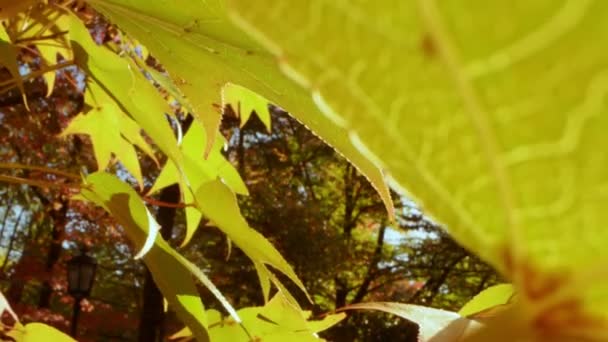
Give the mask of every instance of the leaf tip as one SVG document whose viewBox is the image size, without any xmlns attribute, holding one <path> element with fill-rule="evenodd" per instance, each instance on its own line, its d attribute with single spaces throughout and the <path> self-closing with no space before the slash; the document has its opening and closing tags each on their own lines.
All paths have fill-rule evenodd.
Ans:
<svg viewBox="0 0 608 342">
<path fill-rule="evenodd" d="M 153 247 L 157 237 L 160 229 L 160 225 L 156 222 L 147 208 L 146 207 L 146 212 L 148 219 L 148 235 L 144 244 L 141 249 L 134 257 L 135 261 L 139 259 L 146 255 Z"/>
</svg>

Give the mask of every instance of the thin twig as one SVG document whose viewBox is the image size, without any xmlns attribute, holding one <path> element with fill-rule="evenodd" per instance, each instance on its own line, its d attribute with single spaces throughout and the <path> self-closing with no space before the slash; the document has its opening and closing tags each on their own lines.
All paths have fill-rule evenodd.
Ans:
<svg viewBox="0 0 608 342">
<path fill-rule="evenodd" d="M 53 39 L 64 35 L 68 33 L 68 31 L 61 31 L 52 34 L 33 37 L 29 37 L 25 38 L 17 39 L 13 42 L 16 44 L 24 43 L 29 42 L 33 42 L 37 41 Z"/>
<path fill-rule="evenodd" d="M 60 188 L 79 189 L 83 188 L 81 184 L 60 183 L 54 182 L 49 182 L 30 179 L 24 178 L 5 175 L 0 175 L 0 182 L 3 182 L 17 184 L 24 184 L 38 187 L 49 188 Z"/>
<path fill-rule="evenodd" d="M 67 67 L 75 65 L 75 61 L 65 61 L 56 64 L 33 71 L 23 76 L 19 77 L 20 81 L 24 82 L 30 79 L 38 77 L 48 72 L 53 71 L 59 70 Z M 9 88 L 0 89 L 0 93 L 6 92 L 14 87 L 18 82 L 17 78 L 12 78 L 2 82 L 0 82 L 0 88 L 10 86 Z"/>
<path fill-rule="evenodd" d="M 0 169 L 21 169 L 39 171 L 46 173 L 58 175 L 67 178 L 79 181 L 81 176 L 63 171 L 49 168 L 41 166 L 29 165 L 22 164 L 18 163 L 0 163 Z"/>
<path fill-rule="evenodd" d="M 179 208 L 194 207 L 194 204 L 180 203 L 171 203 L 160 201 L 150 197 L 145 196 L 141 198 L 146 202 L 152 205 L 171 208 Z"/>
<path fill-rule="evenodd" d="M 74 89 L 78 89 L 78 85 L 76 79 L 75 81 L 73 77 L 70 73 L 66 72 L 62 74 L 64 75 L 63 76 L 68 83 L 70 83 Z"/>
</svg>

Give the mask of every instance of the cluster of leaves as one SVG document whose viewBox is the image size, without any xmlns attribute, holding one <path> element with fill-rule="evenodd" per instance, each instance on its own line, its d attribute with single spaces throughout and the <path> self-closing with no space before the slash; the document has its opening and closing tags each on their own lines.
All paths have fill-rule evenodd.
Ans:
<svg viewBox="0 0 608 342">
<path fill-rule="evenodd" d="M 607 56 L 601 47 L 586 44 L 582 37 L 606 35 L 604 2 L 567 1 L 560 7 L 541 1 L 523 4 L 437 4 L 433 1 L 350 4 L 315 1 L 286 5 L 281 1 L 195 1 L 89 0 L 85 4 L 56 1 L 0 1 L 2 19 L 0 60 L 13 78 L 3 86 L 20 90 L 27 105 L 25 86 L 29 78 L 42 75 L 51 90 L 56 69 L 76 66 L 85 73 L 85 113 L 73 120 L 63 134 L 85 133 L 92 137 L 98 171 L 83 177 L 78 198 L 93 202 L 108 211 L 125 229 L 170 304 L 197 339 L 207 340 L 213 335 L 210 320 L 198 298 L 192 275 L 213 292 L 243 330 L 249 325 L 223 297 L 204 273 L 158 236 L 159 227 L 143 202 L 147 193 L 178 183 L 188 215 L 186 244 L 203 216 L 212 222 L 253 261 L 267 302 L 274 284 L 281 304 L 298 315 L 299 323 L 274 324 L 289 332 L 313 338 L 314 329 L 294 298 L 269 266 L 286 276 L 305 293 L 305 287 L 278 251 L 241 216 L 235 194 L 248 192 L 236 172 L 220 153 L 223 142 L 218 130 L 224 104 L 238 98 L 241 108 L 264 115 L 267 101 L 276 102 L 340 152 L 369 179 L 382 198 L 392 220 L 395 215 L 385 177 L 394 188 L 413 197 L 464 246 L 472 250 L 512 280 L 517 295 L 506 310 L 483 310 L 487 324 L 471 333 L 470 340 L 501 338 L 567 338 L 597 340 L 606 339 L 605 280 L 590 281 L 604 268 L 605 231 L 601 229 L 605 204 L 605 159 L 595 148 L 605 142 L 605 75 L 602 68 Z M 421 322 L 423 338 L 460 337 L 471 330 L 456 327 L 480 325 L 458 315 L 396 304 L 357 304 L 352 307 L 381 309 Z M 83 22 L 91 6 L 122 30 L 103 46 L 95 43 Z M 146 191 L 135 146 L 153 160 L 167 159 L 151 190 Z M 16 60 L 21 49 L 36 49 L 42 69 L 24 72 Z M 123 180 L 104 171 L 114 156 L 139 186 L 139 193 Z M 183 136 L 173 132 L 169 119 L 186 112 L 196 119 Z M 150 67 L 151 54 L 165 69 Z M 28 182 L 8 175 L 0 180 Z M 500 333 L 505 325 L 516 336 Z M 160 159 L 152 145 L 163 153 Z"/>
<path fill-rule="evenodd" d="M 296 314 L 302 313 L 298 304 L 285 289 L 280 280 L 267 268 L 269 264 L 305 289 L 289 265 L 267 240 L 248 226 L 239 211 L 234 193 L 248 194 L 236 170 L 222 157 L 221 150 L 225 143 L 217 131 L 221 113 L 210 103 L 205 110 L 194 111 L 166 74 L 153 69 L 146 63 L 148 56 L 139 44 L 126 39 L 100 47 L 92 38 L 82 19 L 90 9 L 76 8 L 74 13 L 63 3 L 52 3 L 15 8 L 5 7 L 8 19 L 4 31 L 5 44 L 9 47 L 3 61 L 12 75 L 11 83 L 18 86 L 27 106 L 27 93 L 23 84 L 36 75 L 43 75 L 48 90 L 53 90 L 55 70 L 75 66 L 86 73 L 86 79 L 80 81 L 85 95 L 83 113 L 75 117 L 61 134 L 87 134 L 91 139 L 99 172 L 85 176 L 80 187 L 80 194 L 71 198 L 88 200 L 104 208 L 123 226 L 134 245 L 141 249 L 135 258 L 143 258 L 166 299 L 199 340 L 208 340 L 206 316 L 192 276 L 208 287 L 224 305 L 243 331 L 255 323 L 251 319 L 243 322 L 239 315 L 201 271 L 172 248 L 158 235 L 158 225 L 144 204 L 142 197 L 123 181 L 101 170 L 119 162 L 144 192 L 144 183 L 135 146 L 154 161 L 158 160 L 149 142 L 153 142 L 168 159 L 154 184 L 146 193 L 152 193 L 175 182 L 180 185 L 187 216 L 187 232 L 183 245 L 188 243 L 203 214 L 227 234 L 230 239 L 253 260 L 259 276 L 265 300 L 269 300 L 270 284 L 274 283 L 280 292 L 276 295 L 289 301 Z M 223 89 L 223 102 L 238 99 L 244 111 L 251 112 L 254 106 L 267 110 L 267 101 L 239 86 L 227 84 Z M 212 125 L 205 119 L 193 122 L 178 143 L 167 117 L 186 110 L 218 121 Z M 22 76 L 17 57 L 20 49 L 33 49 L 35 57 L 45 59 L 40 70 Z M 313 331 L 298 329 L 298 333 L 313 337 Z M 171 106 L 177 97 L 182 102 L 177 106 Z M 264 119 L 264 110 L 257 109 L 258 114 Z M 162 88 L 166 93 L 160 92 L 154 84 Z M 7 176 L 6 180 L 20 179 Z"/>
</svg>

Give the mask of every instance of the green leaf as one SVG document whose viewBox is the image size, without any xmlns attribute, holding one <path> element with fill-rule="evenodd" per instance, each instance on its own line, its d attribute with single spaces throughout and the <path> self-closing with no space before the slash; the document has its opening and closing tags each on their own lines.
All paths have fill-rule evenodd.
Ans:
<svg viewBox="0 0 608 342">
<path fill-rule="evenodd" d="M 103 46 L 98 46 L 92 39 L 87 29 L 81 21 L 72 15 L 67 15 L 59 18 L 56 22 L 60 28 L 67 31 L 71 40 L 76 62 L 87 74 L 91 81 L 105 92 L 108 98 L 112 99 L 121 110 L 126 113 L 153 139 L 156 144 L 168 157 L 177 162 L 181 162 L 181 155 L 174 134 L 164 113 L 171 113 L 171 108 L 161 95 L 143 75 L 132 61 L 122 58 Z"/>
<path fill-rule="evenodd" d="M 22 13 L 8 23 L 9 32 L 11 32 L 16 41 L 23 41 L 19 44 L 26 45 L 33 42 L 27 40 L 34 40 L 36 48 L 40 54 L 42 66 L 47 68 L 56 65 L 59 53 L 65 60 L 72 60 L 73 56 L 68 39 L 54 23 L 57 18 L 63 14 L 48 6 L 34 6 L 26 13 Z M 53 70 L 47 72 L 42 75 L 47 85 L 47 97 L 50 96 L 54 88 L 57 70 Z M 42 40 L 41 37 L 47 37 Z"/>
<path fill-rule="evenodd" d="M 252 113 L 255 111 L 257 115 L 270 133 L 271 129 L 271 119 L 269 109 L 269 103 L 266 99 L 246 88 L 235 84 L 227 83 L 222 90 L 222 109 L 226 104 L 230 104 L 239 116 L 241 123 L 241 128 L 248 121 Z"/>
<path fill-rule="evenodd" d="M 147 65 L 145 61 L 138 59 L 137 64 L 148 73 L 153 80 L 158 83 L 161 88 L 163 89 L 188 112 L 191 113 L 193 112 L 192 107 L 189 102 L 187 98 L 181 93 L 181 91 L 173 81 L 166 73 L 162 73 L 158 71 Z"/>
<path fill-rule="evenodd" d="M 607 96 L 608 92 L 608 51 L 600 44 L 588 44 L 588 38 L 608 36 L 608 3 L 599 1 L 517 1 L 513 2 L 455 1 L 332 2 L 315 0 L 303 2 L 228 0 L 234 22 L 252 35 L 274 55 L 277 65 L 313 99 L 325 116 L 347 130 L 353 144 L 385 171 L 395 189 L 414 198 L 463 245 L 476 252 L 511 279 L 525 306 L 546 309 L 523 311 L 529 322 L 553 317 L 550 309 L 556 301 L 566 306 L 569 299 L 584 307 L 573 319 L 595 322 L 594 331 L 606 331 L 608 317 L 605 270 L 608 258 L 608 230 L 603 228 L 608 219 L 608 159 L 599 149 L 608 144 Z M 579 328 L 580 338 L 593 336 L 588 327 Z M 565 325 L 556 324 L 538 330 L 565 329 Z"/>
<path fill-rule="evenodd" d="M 143 188 L 143 178 L 134 146 L 137 146 L 149 156 L 155 160 L 153 151 L 140 134 L 140 128 L 133 120 L 123 113 L 118 104 L 95 82 L 90 82 L 85 96 L 85 102 L 90 108 L 86 114 L 80 114 L 74 118 L 61 135 L 74 134 L 86 134 L 90 136 L 99 170 L 104 170 L 110 162 L 112 153 L 137 180 L 141 188 Z"/>
<path fill-rule="evenodd" d="M 147 1 L 135 1 L 91 1 L 91 4 L 146 46 L 155 58 L 165 62 L 164 66 L 189 101 L 194 113 L 204 124 L 209 140 L 205 150 L 209 151 L 219 128 L 222 112 L 216 107 L 221 104 L 220 89 L 229 79 L 225 71 L 227 69 L 222 60 L 224 53 L 239 58 L 242 53 L 235 54 L 235 50 L 223 42 L 232 41 L 230 29 L 216 24 L 216 15 L 223 15 L 223 3 L 214 0 L 201 3 L 181 0 L 177 2 L 160 1 L 151 3 Z M 211 31 L 210 35 L 199 35 L 201 28 Z M 177 40 L 180 49 L 173 50 Z M 248 42 L 237 38 L 235 43 Z M 191 77 L 197 74 L 205 77 Z M 231 70 L 233 75 L 237 70 Z"/>
<path fill-rule="evenodd" d="M 192 267 L 179 253 L 174 250 L 159 236 L 155 235 L 154 243 L 148 253 L 144 255 L 143 259 L 164 296 L 183 322 L 187 325 L 198 339 L 202 341 L 208 341 L 207 326 L 204 309 L 197 289 L 191 275 Z M 112 215 L 124 228 L 130 240 L 137 246 L 144 246 L 149 234 L 150 227 L 154 228 L 156 224 L 143 203 L 134 190 L 114 176 L 107 173 L 100 172 L 89 175 L 85 180 L 87 186 L 82 189 L 82 196 L 92 202 L 102 207 Z"/>
<path fill-rule="evenodd" d="M 180 148 L 183 154 L 185 163 L 184 170 L 188 183 L 179 175 L 176 164 L 170 160 L 166 163 L 149 192 L 153 193 L 167 186 L 178 183 L 186 203 L 194 203 L 194 197 L 190 189 L 197 189 L 204 183 L 220 177 L 233 191 L 239 194 L 247 195 L 248 191 L 236 169 L 225 159 L 220 150 L 227 144 L 222 135 L 215 135 L 216 140 L 205 160 L 203 156 L 207 138 L 205 131 L 199 122 L 194 121 L 183 138 Z M 196 208 L 189 207 L 185 208 L 186 216 L 186 235 L 181 246 L 186 245 L 191 239 L 199 225 L 202 216 Z"/>
<path fill-rule="evenodd" d="M 74 339 L 53 327 L 40 323 L 29 323 L 24 326 L 19 324 L 7 334 L 17 342 L 37 342 L 41 341 L 50 342 L 77 342 Z"/>
<path fill-rule="evenodd" d="M 0 65 L 6 68 L 12 77 L 12 79 L 20 91 L 22 95 L 25 104 L 27 107 L 27 102 L 24 88 L 23 84 L 23 80 L 20 74 L 19 69 L 18 58 L 19 48 L 11 43 L 11 40 L 9 36 L 4 27 L 0 25 Z"/>
<path fill-rule="evenodd" d="M 208 318 L 209 327 L 212 328 L 217 325 L 223 323 L 222 321 L 223 319 L 221 314 L 218 310 L 210 309 L 206 311 L 207 320 Z M 190 341 L 192 337 L 192 333 L 188 327 L 185 327 L 173 334 L 167 339 L 171 340 L 176 339 L 180 339 L 180 341 Z"/>
<path fill-rule="evenodd" d="M 269 265 L 283 273 L 299 287 L 302 291 L 308 295 L 304 286 L 295 273 L 292 268 L 271 243 L 258 232 L 251 228 L 241 214 L 235 196 L 225 184 L 218 179 L 201 185 L 196 192 L 196 204 L 203 214 L 209 219 L 235 243 L 255 264 L 265 296 L 268 290 L 268 279 L 272 280 L 275 285 L 279 282 L 265 266 Z M 297 305 L 294 299 L 292 305 Z"/>
<path fill-rule="evenodd" d="M 307 326 L 310 331 L 314 333 L 317 333 L 328 329 L 342 321 L 347 316 L 343 313 L 336 314 L 329 314 L 324 316 L 321 320 L 317 320 L 307 321 Z"/>
<path fill-rule="evenodd" d="M 183 339 L 190 340 L 190 339 L 192 336 L 192 334 L 189 328 L 187 327 L 185 327 L 173 334 L 168 337 L 169 340 L 179 339 Z M 210 320 L 209 321 L 210 323 L 214 323 Z M 207 315 L 208 317 L 208 313 L 207 311 Z"/>
<path fill-rule="evenodd" d="M 466 317 L 474 315 L 497 306 L 503 305 L 509 302 L 509 301 L 514 294 L 513 286 L 509 284 L 499 284 L 483 290 L 463 306 L 458 313 L 462 316 Z"/>
<path fill-rule="evenodd" d="M 271 275 L 269 271 L 263 263 L 254 260 L 253 262 L 259 281 L 260 279 L 260 284 L 265 304 L 267 301 L 268 303 L 271 287 Z"/>
<path fill-rule="evenodd" d="M 421 342 L 459 341 L 463 340 L 474 332 L 481 328 L 481 324 L 473 320 L 467 319 L 456 313 L 448 311 L 415 305 L 390 302 L 371 302 L 348 305 L 339 310 L 371 310 L 380 311 L 396 315 L 413 322 L 419 324 L 419 339 Z"/>
<path fill-rule="evenodd" d="M 209 331 L 213 341 L 249 341 L 253 340 L 268 341 L 312 341 L 319 341 L 315 333 L 326 329 L 341 321 L 346 315 L 340 314 L 327 315 L 322 321 L 307 321 L 310 312 L 304 312 L 293 306 L 289 299 L 277 294 L 265 306 L 245 308 L 238 311 L 239 316 L 243 319 L 244 330 L 229 319 L 210 325 Z"/>
<path fill-rule="evenodd" d="M 238 172 L 226 158 L 222 155 L 221 151 L 226 144 L 226 140 L 220 135 L 216 135 L 212 148 L 206 159 L 203 156 L 207 138 L 205 131 L 199 122 L 194 121 L 190 126 L 183 138 L 180 149 L 184 157 L 188 162 L 185 167 L 185 171 L 188 176 L 187 178 L 191 188 L 196 189 L 204 182 L 215 179 L 219 177 L 236 193 L 244 195 L 248 195 L 248 191 Z M 167 163 L 162 170 L 150 192 L 153 193 L 167 186 L 177 183 L 178 175 L 175 163 Z M 185 182 L 182 183 L 187 188 Z"/>
<path fill-rule="evenodd" d="M 221 103 L 220 93 L 223 86 L 230 83 L 245 87 L 287 110 L 295 117 L 353 163 L 370 181 L 380 194 L 392 218 L 394 213 L 390 194 L 380 170 L 357 150 L 349 140 L 348 132 L 320 113 L 309 93 L 284 77 L 272 56 L 266 52 L 229 22 L 223 1 L 215 0 L 201 2 L 186 0 L 169 1 L 125 0 L 89 0 L 90 4 L 149 49 L 153 56 L 160 60 L 184 95 L 188 98 L 195 115 L 202 121 L 208 136 L 207 151 L 211 148 L 221 118 L 216 106 Z"/>
</svg>

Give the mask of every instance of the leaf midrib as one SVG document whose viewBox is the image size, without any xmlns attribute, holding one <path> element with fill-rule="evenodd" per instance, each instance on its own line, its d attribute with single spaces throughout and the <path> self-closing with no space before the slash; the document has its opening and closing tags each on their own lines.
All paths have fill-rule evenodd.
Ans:
<svg viewBox="0 0 608 342">
<path fill-rule="evenodd" d="M 499 199 L 503 207 L 506 220 L 508 239 L 507 247 L 514 258 L 522 256 L 521 232 L 519 219 L 516 213 L 516 202 L 512 190 L 512 184 L 508 172 L 499 156 L 499 149 L 496 135 L 488 119 L 487 111 L 483 107 L 474 87 L 463 72 L 462 64 L 458 57 L 453 43 L 446 31 L 438 8 L 435 0 L 419 0 L 418 3 L 422 19 L 434 41 L 449 73 L 456 86 L 458 93 L 463 101 L 465 108 L 464 112 L 469 116 L 474 126 L 474 130 L 482 146 L 483 155 L 489 165 L 489 169 L 497 183 Z"/>
</svg>

